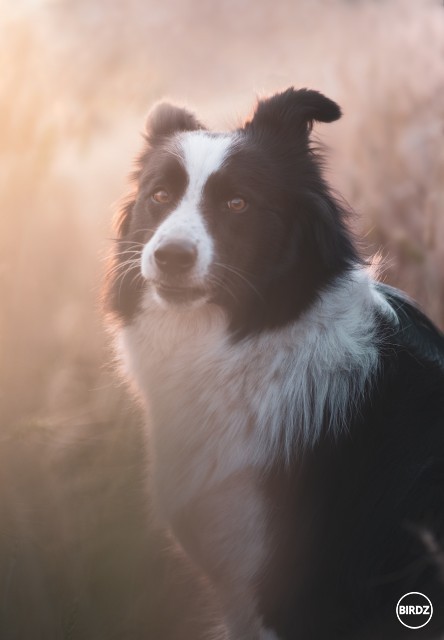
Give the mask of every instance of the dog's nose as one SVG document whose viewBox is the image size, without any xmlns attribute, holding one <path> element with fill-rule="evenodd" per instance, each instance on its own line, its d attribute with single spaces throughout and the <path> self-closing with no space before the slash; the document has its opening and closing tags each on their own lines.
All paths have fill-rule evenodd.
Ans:
<svg viewBox="0 0 444 640">
<path fill-rule="evenodd" d="M 174 241 L 169 241 L 159 246 L 154 253 L 154 258 L 157 266 L 163 273 L 173 274 L 182 273 L 191 269 L 195 264 L 197 257 L 197 250 L 194 244 L 187 240 Z"/>
</svg>

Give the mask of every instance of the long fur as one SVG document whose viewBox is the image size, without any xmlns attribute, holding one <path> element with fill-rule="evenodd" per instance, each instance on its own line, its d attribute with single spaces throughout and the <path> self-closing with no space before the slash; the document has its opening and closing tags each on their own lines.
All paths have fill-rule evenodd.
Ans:
<svg viewBox="0 0 444 640">
<path fill-rule="evenodd" d="M 134 194 L 118 220 L 118 249 L 106 288 L 107 306 L 117 320 L 119 352 L 129 377 L 135 380 L 148 410 L 153 461 L 152 488 L 156 509 L 194 563 L 212 580 L 221 600 L 231 640 L 319 638 L 403 637 L 391 602 L 405 590 L 424 590 L 437 604 L 433 620 L 417 637 L 431 638 L 444 629 L 444 614 L 436 601 L 444 595 L 440 573 L 425 556 L 424 535 L 415 536 L 414 531 L 429 531 L 438 548 L 444 532 L 442 497 L 444 489 L 444 337 L 402 294 L 374 282 L 360 261 L 346 224 L 347 213 L 332 195 L 322 176 L 322 162 L 310 144 L 310 134 L 314 121 L 330 122 L 341 116 L 339 106 L 315 91 L 291 89 L 260 102 L 253 118 L 237 131 L 221 134 L 206 131 L 193 115 L 169 105 L 157 107 L 147 123 L 147 145 L 140 156 Z M 178 268 L 176 261 L 192 247 L 188 268 Z"/>
</svg>

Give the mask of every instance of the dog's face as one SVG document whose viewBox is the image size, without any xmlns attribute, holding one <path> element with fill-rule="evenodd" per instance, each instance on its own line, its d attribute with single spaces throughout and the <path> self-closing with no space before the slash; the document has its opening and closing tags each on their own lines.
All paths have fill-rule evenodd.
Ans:
<svg viewBox="0 0 444 640">
<path fill-rule="evenodd" d="M 279 191 L 275 167 L 261 147 L 255 148 L 241 131 L 231 134 L 214 134 L 199 130 L 176 134 L 156 149 L 148 160 L 142 176 L 140 189 L 134 212 L 134 226 L 148 228 L 147 241 L 141 254 L 141 271 L 159 304 L 170 305 L 189 303 L 202 304 L 209 300 L 223 301 L 227 296 L 234 298 L 260 294 L 261 282 L 276 261 L 279 252 L 285 248 L 285 194 Z"/>
<path fill-rule="evenodd" d="M 301 310 L 324 282 L 344 262 L 341 256 L 342 224 L 335 205 L 322 180 L 316 158 L 309 146 L 309 135 L 313 120 L 332 121 L 341 115 L 337 105 L 317 92 L 291 89 L 259 104 L 253 119 L 242 128 L 230 133 L 214 133 L 206 131 L 188 111 L 165 105 L 158 106 L 149 117 L 147 128 L 147 146 L 139 160 L 136 193 L 124 210 L 119 223 L 120 236 L 112 286 L 108 288 L 114 310 L 128 320 L 147 299 L 165 308 L 216 303 L 227 309 L 232 323 L 251 325 L 277 315 L 283 312 L 276 307 L 291 307 L 293 315 Z"/>
</svg>

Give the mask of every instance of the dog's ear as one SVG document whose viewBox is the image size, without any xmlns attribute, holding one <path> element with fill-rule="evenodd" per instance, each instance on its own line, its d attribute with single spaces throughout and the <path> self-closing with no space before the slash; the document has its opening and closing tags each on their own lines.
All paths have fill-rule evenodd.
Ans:
<svg viewBox="0 0 444 640">
<path fill-rule="evenodd" d="M 183 108 L 164 102 L 155 105 L 151 110 L 148 115 L 145 128 L 145 135 L 148 141 L 152 143 L 157 139 L 167 136 L 177 132 L 204 129 L 203 125 L 198 121 L 195 115 Z"/>
<path fill-rule="evenodd" d="M 333 122 L 341 117 L 341 109 L 336 103 L 317 91 L 305 89 L 296 90 L 292 87 L 281 93 L 278 93 L 267 99 L 259 101 L 252 119 L 246 123 L 246 130 L 251 129 L 255 131 L 270 131 L 274 133 L 282 133 L 287 137 L 292 135 L 307 136 L 311 131 L 314 121 L 325 122 Z"/>
</svg>

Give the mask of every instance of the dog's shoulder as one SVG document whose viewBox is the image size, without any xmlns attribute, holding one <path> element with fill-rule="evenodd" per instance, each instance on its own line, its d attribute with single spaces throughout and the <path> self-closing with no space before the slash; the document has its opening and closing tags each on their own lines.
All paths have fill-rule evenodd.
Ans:
<svg viewBox="0 0 444 640">
<path fill-rule="evenodd" d="M 400 290 L 382 283 L 376 283 L 376 289 L 391 306 L 396 315 L 396 330 L 392 337 L 397 345 L 403 348 L 407 348 L 418 356 L 436 364 L 444 371 L 444 335 L 422 311 L 416 303 Z"/>
</svg>

